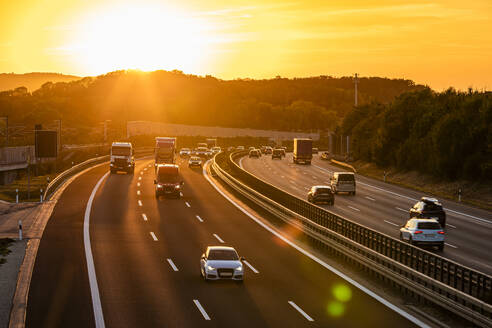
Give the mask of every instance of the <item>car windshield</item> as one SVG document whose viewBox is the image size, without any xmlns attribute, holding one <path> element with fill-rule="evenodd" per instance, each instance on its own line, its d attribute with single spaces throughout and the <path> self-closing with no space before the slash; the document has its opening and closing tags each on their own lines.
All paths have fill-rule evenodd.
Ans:
<svg viewBox="0 0 492 328">
<path fill-rule="evenodd" d="M 202 160 L 198 157 L 191 157 L 190 160 L 193 161 L 200 161 Z"/>
<path fill-rule="evenodd" d="M 181 151 L 189 151 L 189 149 L 187 148 L 182 148 Z"/>
<path fill-rule="evenodd" d="M 418 225 L 418 229 L 433 230 L 440 230 L 441 228 L 440 224 L 437 222 L 419 222 Z"/>
<path fill-rule="evenodd" d="M 327 188 L 317 188 L 316 190 L 316 194 L 322 194 L 331 193 L 331 189 Z"/>
<path fill-rule="evenodd" d="M 175 169 L 170 170 L 161 168 L 158 173 L 158 178 L 159 182 L 166 183 L 175 183 L 179 182 L 179 175 L 177 170 Z"/>
<path fill-rule="evenodd" d="M 236 251 L 232 250 L 210 250 L 208 256 L 208 260 L 235 260 L 235 261 L 239 259 L 237 254 Z"/>
<path fill-rule="evenodd" d="M 442 206 L 432 203 L 425 203 L 424 208 L 425 211 L 438 211 L 442 210 Z"/>
<path fill-rule="evenodd" d="M 341 181 L 354 181 L 355 179 L 354 180 L 354 175 L 350 174 L 339 174 L 338 178 L 340 182 Z"/>
<path fill-rule="evenodd" d="M 112 155 L 119 156 L 129 156 L 131 151 L 130 152 L 130 147 L 114 146 L 113 146 L 111 150 L 112 154 Z"/>
</svg>

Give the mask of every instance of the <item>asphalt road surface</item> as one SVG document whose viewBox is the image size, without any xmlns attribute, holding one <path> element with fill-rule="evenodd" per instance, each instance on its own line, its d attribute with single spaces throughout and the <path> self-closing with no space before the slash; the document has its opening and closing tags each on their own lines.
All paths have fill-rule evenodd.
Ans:
<svg viewBox="0 0 492 328">
<path fill-rule="evenodd" d="M 369 327 L 412 327 L 422 323 L 397 308 L 393 308 L 335 274 L 315 258 L 302 253 L 289 245 L 287 241 L 267 230 L 224 198 L 205 178 L 201 170 L 192 170 L 182 165 L 181 173 L 185 182 L 182 199 L 155 199 L 152 160 L 138 160 L 134 175 L 118 174 L 105 177 L 95 195 L 90 218 L 90 237 L 104 324 L 108 327 Z M 56 206 L 42 238 L 32 278 L 28 302 L 26 327 L 91 327 L 95 325 L 83 238 L 83 223 L 87 202 L 95 185 L 108 170 L 105 165 L 91 170 L 77 178 L 65 191 Z M 205 282 L 199 274 L 199 258 L 208 245 L 226 245 L 235 247 L 239 254 L 246 258 L 244 284 L 229 281 Z"/>
<path fill-rule="evenodd" d="M 335 196 L 335 206 L 318 205 L 336 214 L 373 229 L 399 239 L 399 228 L 409 219 L 409 210 L 421 196 L 430 196 L 420 192 L 396 186 L 358 175 L 356 175 L 356 195 L 352 196 L 345 193 L 340 193 Z M 486 273 L 492 275 L 492 256 L 490 252 L 492 248 L 492 213 L 485 210 L 446 200 L 441 200 L 447 216 L 446 227 L 446 244 L 443 252 L 433 251 L 445 257 Z M 329 185 L 332 173 L 336 171 L 345 171 L 341 168 L 334 166 L 314 155 L 312 165 L 300 165 L 292 163 L 292 153 L 281 160 L 272 160 L 270 156 L 263 156 L 259 159 L 245 157 L 240 160 L 242 167 L 259 178 L 281 189 L 306 200 L 309 189 L 314 185 Z"/>
</svg>

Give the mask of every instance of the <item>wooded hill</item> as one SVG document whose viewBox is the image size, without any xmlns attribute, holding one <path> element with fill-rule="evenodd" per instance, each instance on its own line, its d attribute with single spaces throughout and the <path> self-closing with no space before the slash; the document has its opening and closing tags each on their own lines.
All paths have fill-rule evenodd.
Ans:
<svg viewBox="0 0 492 328">
<path fill-rule="evenodd" d="M 44 83 L 49 82 L 55 83 L 58 82 L 67 82 L 80 79 L 80 77 L 71 75 L 67 75 L 55 73 L 28 73 L 24 74 L 6 73 L 0 73 L 0 91 L 10 90 L 14 89 L 18 87 L 26 87 L 29 91 L 33 91 L 41 87 Z"/>
</svg>

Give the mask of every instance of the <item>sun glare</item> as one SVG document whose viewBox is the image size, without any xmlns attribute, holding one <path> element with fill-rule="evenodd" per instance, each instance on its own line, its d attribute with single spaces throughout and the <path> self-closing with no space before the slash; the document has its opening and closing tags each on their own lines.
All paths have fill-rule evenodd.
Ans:
<svg viewBox="0 0 492 328">
<path fill-rule="evenodd" d="M 195 18 L 183 16 L 176 12 L 160 7 L 121 7 L 101 10 L 89 17 L 85 17 L 75 37 L 75 41 L 70 48 L 75 51 L 84 70 L 97 74 L 120 69 L 138 69 L 146 71 L 160 69 L 178 69 L 187 72 L 199 71 L 207 45 L 206 28 L 204 21 L 199 21 Z"/>
</svg>

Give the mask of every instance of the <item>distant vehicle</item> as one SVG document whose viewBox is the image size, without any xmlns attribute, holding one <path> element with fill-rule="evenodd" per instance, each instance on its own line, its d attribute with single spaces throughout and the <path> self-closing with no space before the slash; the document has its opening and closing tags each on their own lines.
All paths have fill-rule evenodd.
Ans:
<svg viewBox="0 0 492 328">
<path fill-rule="evenodd" d="M 209 158 L 213 157 L 214 153 L 210 150 L 208 150 L 205 152 L 205 156 L 208 158 Z"/>
<path fill-rule="evenodd" d="M 245 150 L 244 146 L 238 146 L 237 145 L 236 150 L 241 151 Z"/>
<path fill-rule="evenodd" d="M 286 156 L 286 152 L 285 149 L 281 148 L 277 148 L 273 150 L 275 152 L 277 150 L 281 152 L 281 156 L 284 157 Z"/>
<path fill-rule="evenodd" d="M 215 154 L 220 153 L 222 151 L 221 148 L 222 147 L 216 146 L 215 146 L 211 148 L 212 153 Z"/>
<path fill-rule="evenodd" d="M 231 146 L 227 148 L 227 151 L 230 152 L 235 150 L 236 149 L 232 146 Z"/>
<path fill-rule="evenodd" d="M 308 202 L 312 202 L 314 204 L 324 202 L 328 203 L 330 205 L 334 205 L 334 201 L 335 199 L 334 195 L 330 186 L 319 185 L 317 186 L 312 186 L 312 187 L 308 193 L 308 194 L 307 198 Z"/>
<path fill-rule="evenodd" d="M 156 137 L 155 140 L 156 141 L 155 148 L 154 156 L 155 162 L 155 167 L 159 164 L 175 164 L 176 142 L 176 137 Z"/>
<path fill-rule="evenodd" d="M 206 140 L 207 148 L 211 149 L 212 148 L 217 146 L 216 143 L 217 143 L 217 139 L 215 138 L 207 138 Z"/>
<path fill-rule="evenodd" d="M 276 158 L 281 159 L 282 159 L 282 150 L 278 149 L 274 149 L 272 152 L 272 160 Z"/>
<path fill-rule="evenodd" d="M 335 172 L 331 178 L 330 182 L 332 190 L 336 194 L 339 192 L 348 192 L 349 194 L 356 195 L 356 186 L 355 177 L 354 173 L 350 172 Z"/>
<path fill-rule="evenodd" d="M 167 196 L 173 196 L 180 199 L 181 194 L 181 190 L 184 183 L 181 179 L 179 172 L 179 166 L 172 164 L 159 164 L 156 168 L 156 174 L 154 182 L 155 186 L 155 194 L 157 199 L 160 195 Z"/>
<path fill-rule="evenodd" d="M 301 138 L 295 138 L 294 140 L 293 163 L 297 164 L 302 162 L 306 164 L 311 164 L 312 156 L 312 141 L 311 139 Z"/>
<path fill-rule="evenodd" d="M 273 148 L 269 146 L 266 146 L 264 149 L 263 154 L 269 155 L 267 154 L 272 154 L 273 150 Z"/>
<path fill-rule="evenodd" d="M 197 168 L 202 168 L 203 164 L 202 159 L 199 157 L 193 156 L 189 158 L 188 164 L 189 168 L 194 168 L 199 167 Z"/>
<path fill-rule="evenodd" d="M 400 239 L 408 241 L 412 245 L 417 245 L 437 246 L 441 252 L 444 248 L 445 234 L 442 227 L 437 220 L 433 219 L 411 218 L 400 230 Z"/>
<path fill-rule="evenodd" d="M 422 197 L 421 200 L 416 203 L 409 211 L 409 217 L 411 218 L 415 217 L 420 218 L 435 218 L 440 224 L 442 228 L 445 228 L 446 222 L 446 214 L 443 208 L 441 203 L 435 198 L 427 197 Z"/>
<path fill-rule="evenodd" d="M 207 148 L 208 150 L 208 144 L 206 143 L 197 143 L 197 148 L 201 148 L 201 147 L 203 148 Z"/>
<path fill-rule="evenodd" d="M 255 149 L 249 151 L 249 158 L 259 158 L 261 157 L 260 152 L 259 150 Z"/>
<path fill-rule="evenodd" d="M 250 151 L 255 149 L 255 147 L 252 147 L 252 146 L 247 149 Z"/>
<path fill-rule="evenodd" d="M 191 155 L 191 150 L 188 148 L 182 148 L 179 153 L 180 157 L 186 157 Z"/>
<path fill-rule="evenodd" d="M 212 280 L 227 279 L 242 282 L 244 278 L 244 268 L 242 263 L 245 258 L 239 257 L 235 249 L 231 247 L 217 246 L 208 246 L 206 252 L 202 254 L 200 261 L 200 272 L 205 281 Z"/>
<path fill-rule="evenodd" d="M 195 154 L 193 155 L 199 156 L 203 158 L 203 157 L 207 157 L 208 155 L 209 150 L 205 147 L 197 147 L 195 150 Z"/>
<path fill-rule="evenodd" d="M 316 154 L 317 156 L 318 152 L 318 148 L 312 148 L 312 154 Z"/>
<path fill-rule="evenodd" d="M 124 171 L 130 174 L 134 174 L 135 163 L 133 155 L 133 148 L 131 143 L 125 142 L 113 142 L 110 151 L 110 173 L 113 174 L 119 171 Z"/>
<path fill-rule="evenodd" d="M 327 152 L 323 152 L 320 157 L 323 160 L 329 160 L 331 159 L 331 155 L 330 153 L 326 151 Z"/>
</svg>

